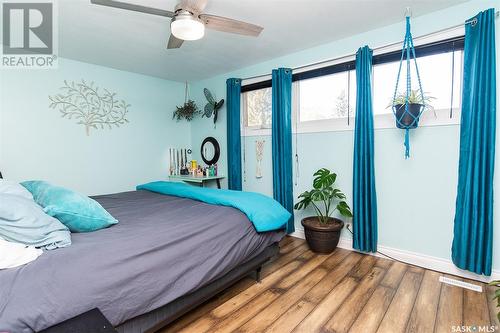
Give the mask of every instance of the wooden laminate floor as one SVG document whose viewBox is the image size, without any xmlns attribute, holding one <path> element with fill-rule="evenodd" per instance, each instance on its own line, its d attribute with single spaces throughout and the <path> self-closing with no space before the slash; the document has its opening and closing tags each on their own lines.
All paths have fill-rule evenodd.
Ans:
<svg viewBox="0 0 500 333">
<path fill-rule="evenodd" d="M 319 255 L 309 251 L 304 240 L 287 236 L 281 243 L 280 256 L 263 267 L 263 280 L 259 284 L 250 278 L 246 278 L 224 292 L 164 328 L 160 333 L 181 332 L 195 333 L 208 332 L 349 332 L 358 333 L 423 332 L 464 332 L 457 329 L 471 328 L 473 332 L 480 332 L 483 326 L 493 330 L 483 332 L 500 332 L 500 325 L 496 317 L 496 310 L 492 301 L 493 288 L 483 285 L 485 292 L 480 293 L 440 283 L 437 278 L 444 274 L 389 260 L 340 249 L 329 255 Z"/>
</svg>

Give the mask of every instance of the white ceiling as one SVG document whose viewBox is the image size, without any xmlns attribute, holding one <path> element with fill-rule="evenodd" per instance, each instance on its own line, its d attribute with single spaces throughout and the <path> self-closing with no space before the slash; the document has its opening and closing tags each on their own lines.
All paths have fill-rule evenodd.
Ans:
<svg viewBox="0 0 500 333">
<path fill-rule="evenodd" d="M 87 0 L 59 0 L 59 55 L 63 57 L 177 81 L 194 81 L 210 77 L 324 43 L 401 21 L 407 6 L 411 6 L 413 17 L 454 5 L 465 0 L 362 0 L 341 1 L 337 0 L 209 0 L 205 12 L 212 14 L 238 19 L 263 26 L 264 30 L 259 38 L 248 37 L 208 30 L 202 40 L 184 43 L 181 49 L 167 50 L 166 45 L 170 31 L 168 18 L 93 5 Z M 173 10 L 177 0 L 122 0 L 129 2 L 164 9 Z"/>
</svg>

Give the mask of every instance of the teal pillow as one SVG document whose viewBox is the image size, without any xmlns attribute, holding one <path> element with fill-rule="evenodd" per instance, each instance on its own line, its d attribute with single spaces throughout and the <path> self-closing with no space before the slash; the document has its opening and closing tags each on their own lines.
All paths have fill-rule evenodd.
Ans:
<svg viewBox="0 0 500 333">
<path fill-rule="evenodd" d="M 90 232 L 105 228 L 119 222 L 112 216 L 98 203 L 94 200 L 88 197 L 65 188 L 52 185 L 43 181 L 26 181 L 21 184 L 32 194 L 34 199 L 44 210 L 46 214 L 56 218 L 65 225 L 73 232 Z"/>
</svg>

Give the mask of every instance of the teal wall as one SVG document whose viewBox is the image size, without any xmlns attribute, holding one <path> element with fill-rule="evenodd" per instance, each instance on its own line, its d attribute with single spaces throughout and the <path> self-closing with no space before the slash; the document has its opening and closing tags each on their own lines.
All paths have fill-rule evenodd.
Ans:
<svg viewBox="0 0 500 333">
<path fill-rule="evenodd" d="M 193 147 L 194 158 L 200 160 L 199 147 L 205 136 L 215 136 L 223 146 L 219 170 L 227 175 L 226 154 L 226 108 L 220 110 L 220 118 L 215 129 L 211 119 L 200 118 L 191 123 L 172 121 L 172 109 L 183 102 L 184 88 L 183 84 L 69 60 L 60 59 L 58 70 L 0 70 L 0 168 L 8 179 L 18 180 L 42 178 L 90 194 L 99 194 L 130 190 L 138 183 L 165 178 L 167 173 L 169 147 Z M 375 131 L 376 165 L 379 223 L 379 244 L 389 247 L 449 259 L 453 227 L 454 206 L 456 193 L 459 132 L 459 126 L 420 127 L 412 136 L 412 159 L 404 160 L 402 153 L 402 132 L 395 129 L 380 129 Z M 65 79 L 94 81 L 98 85 L 109 89 L 132 105 L 129 115 L 130 124 L 111 130 L 94 130 L 88 138 L 82 126 L 61 117 L 57 110 L 49 109 L 48 95 L 56 93 Z M 274 68 L 299 66 L 354 53 L 358 47 L 366 44 L 375 47 L 402 40 L 403 22 L 274 59 L 206 80 L 194 83 L 191 89 L 193 97 L 202 108 L 205 103 L 202 91 L 206 86 L 219 98 L 225 98 L 225 80 L 229 77 L 246 77 L 268 73 Z M 313 170 L 327 166 L 339 174 L 338 185 L 351 197 L 353 131 L 339 131 L 333 132 L 302 134 L 297 137 L 297 149 L 300 156 L 298 179 L 294 191 L 296 195 L 310 187 Z M 473 1 L 413 19 L 413 34 L 417 36 L 459 24 L 479 11 L 493 6 L 500 10 L 498 1 Z M 255 136 L 244 139 L 247 154 L 245 190 L 257 191 L 271 195 L 271 137 L 258 137 L 266 140 L 263 167 L 264 178 L 255 179 Z M 494 269 L 500 270 L 500 227 L 495 227 Z M 299 230 L 301 216 L 313 212 L 298 212 L 295 224 Z M 498 176 L 495 181 L 496 193 L 500 192 Z M 500 200 L 496 200 L 496 213 L 500 210 Z M 497 46 L 500 34 L 497 20 Z"/>
<path fill-rule="evenodd" d="M 59 59 L 59 69 L 49 70 L 4 70 L 0 72 L 0 168 L 6 178 L 19 181 L 29 179 L 43 179 L 90 194 L 100 194 L 131 190 L 139 183 L 166 178 L 168 165 L 168 147 L 190 147 L 190 124 L 186 122 L 176 122 L 172 120 L 172 112 L 176 104 L 184 102 L 184 84 L 64 59 Z M 64 80 L 79 81 L 83 79 L 89 82 L 94 81 L 96 85 L 116 93 L 118 99 L 123 99 L 131 105 L 128 117 L 130 123 L 111 130 L 91 130 L 90 136 L 86 136 L 84 126 L 76 125 L 74 120 L 62 119 L 58 110 L 50 109 L 48 96 L 58 93 Z"/>
<path fill-rule="evenodd" d="M 453 228 L 454 207 L 456 194 L 459 138 L 459 126 L 446 126 L 422 127 L 412 133 L 412 158 L 406 161 L 403 155 L 402 132 L 395 129 L 380 129 L 375 131 L 375 163 L 378 201 L 379 245 L 438 257 L 449 260 Z M 196 83 L 193 88 L 196 100 L 203 106 L 205 102 L 201 91 L 206 86 L 220 98 L 225 98 L 225 80 L 229 77 L 248 77 L 269 73 L 273 68 L 299 66 L 354 53 L 361 46 L 367 44 L 373 48 L 401 40 L 404 34 L 404 25 L 400 23 L 374 30 L 275 59 Z M 311 185 L 312 172 L 320 167 L 327 167 L 339 173 L 338 184 L 350 197 L 352 192 L 352 169 L 353 131 L 341 131 L 298 135 L 298 150 L 300 158 L 299 178 L 294 190 L 296 196 Z M 500 8 L 498 1 L 471 1 L 460 5 L 412 19 L 413 36 L 418 36 L 459 24 L 482 10 L 492 7 Z M 263 161 L 264 175 L 262 179 L 255 179 L 255 137 L 246 137 L 247 161 L 246 165 L 247 175 L 244 189 L 272 194 L 271 157 L 271 137 L 265 137 L 267 154 Z M 218 138 L 222 146 L 221 170 L 226 174 L 226 110 L 222 108 L 220 119 L 215 130 L 208 119 L 198 119 L 192 124 L 191 141 L 199 160 L 198 147 L 203 138 L 210 135 Z M 494 269 L 500 270 L 500 227 L 495 226 Z M 300 212 L 296 216 L 295 226 L 300 229 L 300 220 L 304 213 Z M 500 193 L 500 183 L 497 176 L 495 183 L 496 193 Z M 497 19 L 497 45 L 500 45 L 499 23 Z M 496 212 L 500 211 L 500 200 L 496 200 Z M 390 78 L 388 84 L 395 84 Z M 344 230 L 344 237 L 350 237 Z M 496 57 L 500 60 L 500 50 Z"/>
</svg>

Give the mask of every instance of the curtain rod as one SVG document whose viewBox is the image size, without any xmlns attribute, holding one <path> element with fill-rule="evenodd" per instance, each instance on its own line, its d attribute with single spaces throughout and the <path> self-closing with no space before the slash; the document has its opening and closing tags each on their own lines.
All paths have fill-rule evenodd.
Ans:
<svg viewBox="0 0 500 333">
<path fill-rule="evenodd" d="M 477 19 L 474 19 L 466 21 L 463 23 L 429 33 L 428 33 L 414 38 L 419 39 L 427 37 L 456 29 L 467 24 L 477 22 Z M 292 68 L 292 71 L 303 69 L 309 67 L 315 66 L 349 57 L 354 56 L 355 54 L 356 53 L 349 54 L 334 58 L 304 65 Z M 372 49 L 374 51 L 382 49 L 399 45 L 402 41 L 398 41 L 380 46 Z M 240 80 L 249 80 L 267 76 L 271 75 L 269 74 L 264 74 L 243 78 Z M 495 13 L 495 18 L 498 18 L 500 14 L 500 10 Z"/>
</svg>

